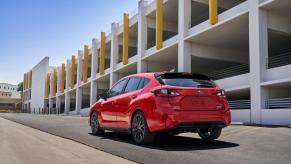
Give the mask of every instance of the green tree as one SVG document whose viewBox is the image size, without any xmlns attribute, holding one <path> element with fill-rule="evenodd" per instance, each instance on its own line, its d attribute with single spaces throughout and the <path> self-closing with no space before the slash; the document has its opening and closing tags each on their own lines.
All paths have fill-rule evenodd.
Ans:
<svg viewBox="0 0 291 164">
<path fill-rule="evenodd" d="M 18 85 L 17 91 L 20 92 L 21 96 L 22 99 L 23 93 L 23 82 L 20 82 Z"/>
</svg>

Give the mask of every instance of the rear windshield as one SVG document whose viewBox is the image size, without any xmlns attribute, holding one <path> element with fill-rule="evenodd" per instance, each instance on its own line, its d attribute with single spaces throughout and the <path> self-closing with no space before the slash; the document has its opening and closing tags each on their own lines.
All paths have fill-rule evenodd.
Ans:
<svg viewBox="0 0 291 164">
<path fill-rule="evenodd" d="M 208 77 L 203 75 L 195 74 L 191 74 L 173 73 L 168 73 L 164 74 L 157 74 L 156 77 L 158 81 L 162 84 L 167 85 L 185 87 L 196 87 L 207 88 L 211 88 L 215 87 L 215 85 L 213 81 Z"/>
</svg>

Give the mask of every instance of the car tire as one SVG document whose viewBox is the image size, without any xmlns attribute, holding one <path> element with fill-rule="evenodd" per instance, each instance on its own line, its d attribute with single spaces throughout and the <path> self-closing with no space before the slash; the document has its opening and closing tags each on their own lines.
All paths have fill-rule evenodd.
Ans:
<svg viewBox="0 0 291 164">
<path fill-rule="evenodd" d="M 204 140 L 208 141 L 212 141 L 218 138 L 219 138 L 219 137 L 221 134 L 222 129 L 220 128 L 215 128 L 217 129 L 212 129 L 209 131 L 199 131 L 198 133 L 200 137 Z"/>
<path fill-rule="evenodd" d="M 92 134 L 97 135 L 103 134 L 104 133 L 104 129 L 103 131 L 100 127 L 97 113 L 95 112 L 96 111 L 92 112 L 90 119 L 90 123 Z"/>
<path fill-rule="evenodd" d="M 152 143 L 155 137 L 155 134 L 150 132 L 148 127 L 147 122 L 144 115 L 141 111 L 139 111 L 135 113 L 132 120 L 132 124 L 131 130 L 134 141 L 138 144 L 147 145 Z"/>
</svg>

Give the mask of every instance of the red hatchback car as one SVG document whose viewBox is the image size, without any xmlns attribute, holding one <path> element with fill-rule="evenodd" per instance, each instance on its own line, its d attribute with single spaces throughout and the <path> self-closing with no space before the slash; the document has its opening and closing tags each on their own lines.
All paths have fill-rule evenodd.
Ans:
<svg viewBox="0 0 291 164">
<path fill-rule="evenodd" d="M 222 129 L 230 124 L 230 109 L 226 99 L 225 91 L 219 88 L 211 79 L 204 75 L 187 73 L 142 73 L 128 76 L 120 80 L 107 92 L 100 95 L 100 99 L 91 107 L 89 123 L 93 134 L 99 134 L 104 133 L 104 130 L 119 131 L 126 131 L 131 133 L 136 143 L 143 144 L 148 144 L 152 142 L 156 133 L 163 132 L 170 134 L 175 134 L 187 132 L 197 132 L 201 138 L 205 140 L 216 140 L 220 135 Z"/>
</svg>

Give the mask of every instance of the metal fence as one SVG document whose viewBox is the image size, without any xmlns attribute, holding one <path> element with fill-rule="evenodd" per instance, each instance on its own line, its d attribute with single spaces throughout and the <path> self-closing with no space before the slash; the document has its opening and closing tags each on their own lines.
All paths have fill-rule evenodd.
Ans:
<svg viewBox="0 0 291 164">
<path fill-rule="evenodd" d="M 279 99 L 270 99 L 266 100 L 266 105 L 267 109 L 291 109 L 291 98 L 281 98 Z"/>
<path fill-rule="evenodd" d="M 250 109 L 251 107 L 251 105 L 250 100 L 234 100 L 232 101 L 228 101 L 229 105 L 231 110 L 244 109 Z"/>
<path fill-rule="evenodd" d="M 269 69 L 282 66 L 291 64 L 291 52 L 286 52 L 288 53 L 285 53 L 269 57 L 268 59 L 267 57 L 267 69 Z"/>
<path fill-rule="evenodd" d="M 242 64 L 234 66 L 219 70 L 209 73 L 208 76 L 212 78 L 214 80 L 216 80 L 230 77 L 243 74 L 249 73 L 249 64 Z"/>
</svg>

